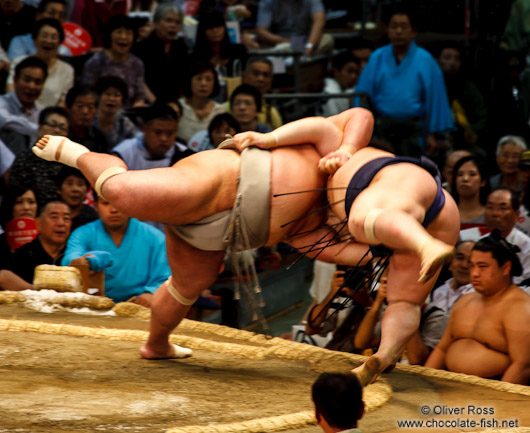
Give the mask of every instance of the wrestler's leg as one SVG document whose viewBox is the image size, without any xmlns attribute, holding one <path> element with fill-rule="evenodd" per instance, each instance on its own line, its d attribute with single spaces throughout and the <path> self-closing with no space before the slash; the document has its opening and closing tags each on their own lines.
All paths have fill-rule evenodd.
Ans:
<svg viewBox="0 0 530 433">
<path fill-rule="evenodd" d="M 424 284 L 417 282 L 417 274 L 420 268 L 420 262 L 416 255 L 409 253 L 394 253 L 390 260 L 388 271 L 388 277 L 387 300 L 389 304 L 384 314 L 381 327 L 381 339 L 378 351 L 368 359 L 365 363 L 353 370 L 360 380 L 363 386 L 373 382 L 384 370 L 397 362 L 407 343 L 419 326 L 422 306 L 436 279 Z M 440 270 L 435 273 L 439 274 Z"/>
<path fill-rule="evenodd" d="M 197 249 L 183 241 L 169 229 L 167 229 L 166 241 L 167 255 L 172 274 L 171 281 L 177 292 L 177 295 L 191 300 L 199 296 L 201 292 L 211 286 L 217 277 L 225 254 L 225 251 L 205 251 Z M 185 316 L 190 307 L 178 301 L 169 292 L 167 287 L 164 283 L 155 293 L 151 308 L 150 333 L 147 342 L 141 347 L 141 356 L 147 359 L 173 358 L 173 347 L 169 342 L 169 336 Z"/>
</svg>

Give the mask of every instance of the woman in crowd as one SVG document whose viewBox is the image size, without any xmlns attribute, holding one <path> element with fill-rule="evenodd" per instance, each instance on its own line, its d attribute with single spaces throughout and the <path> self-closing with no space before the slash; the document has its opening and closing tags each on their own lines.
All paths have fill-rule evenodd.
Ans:
<svg viewBox="0 0 530 433">
<path fill-rule="evenodd" d="M 225 71 L 224 76 L 233 76 L 237 74 L 237 61 L 239 61 L 239 67 L 242 72 L 247 58 L 247 51 L 243 44 L 239 44 L 231 43 L 227 30 L 225 21 L 223 15 L 217 11 L 211 11 L 201 14 L 199 21 L 193 54 L 195 60 L 203 60 L 208 61 L 214 65 L 216 69 Z"/>
<path fill-rule="evenodd" d="M 137 44 L 132 51 L 143 61 L 145 68 L 145 81 L 150 93 L 149 98 L 151 102 L 157 99 L 176 100 L 180 95 L 182 84 L 185 78 L 185 70 L 183 66 L 189 63 L 188 49 L 185 40 L 178 36 L 182 29 L 183 16 L 182 12 L 177 5 L 169 3 L 158 4 L 153 17 L 154 25 L 154 30 L 148 37 Z"/>
<path fill-rule="evenodd" d="M 66 166 L 62 168 L 57 177 L 58 196 L 68 204 L 71 210 L 71 219 L 72 217 L 71 233 L 78 227 L 95 220 L 99 218 L 97 213 L 91 206 L 84 204 L 90 186 L 87 180 L 80 171 Z"/>
<path fill-rule="evenodd" d="M 50 18 L 45 18 L 36 22 L 32 35 L 36 50 L 35 56 L 44 61 L 48 67 L 48 75 L 41 94 L 37 102 L 46 107 L 58 105 L 63 106 L 66 94 L 74 83 L 74 68 L 67 63 L 59 59 L 58 52 L 59 47 L 64 39 L 64 31 L 61 24 L 58 20 Z M 7 91 L 13 90 L 14 69 L 19 62 L 29 56 L 23 56 L 13 59 L 11 73 L 8 82 Z"/>
<path fill-rule="evenodd" d="M 2 203 L 0 207 L 0 223 L 3 229 L 6 230 L 8 222 L 15 218 L 29 218 L 34 219 L 37 215 L 38 205 L 35 192 L 31 189 L 10 185 L 5 192 Z M 0 263 L 5 265 L 10 261 L 13 251 L 7 241 L 6 233 L 5 232 L 0 235 Z M 32 241 L 28 237 L 27 242 Z"/>
<path fill-rule="evenodd" d="M 128 90 L 128 100 L 124 101 L 124 106 L 139 106 L 144 105 L 146 97 L 145 96 L 144 65 L 142 61 L 130 52 L 134 41 L 136 37 L 136 29 L 132 19 L 123 15 L 113 15 L 106 25 L 103 35 L 103 41 L 104 49 L 93 55 L 85 64 L 82 80 L 86 85 L 93 87 L 101 76 L 108 75 L 118 76 L 126 82 Z"/>
<path fill-rule="evenodd" d="M 104 76 L 97 80 L 95 89 L 99 97 L 97 113 L 92 125 L 97 127 L 105 133 L 112 148 L 125 139 L 134 137 L 138 130 L 131 120 L 120 112 L 123 106 L 124 101 L 127 100 L 128 94 L 127 84 L 119 76 Z"/>
<path fill-rule="evenodd" d="M 225 111 L 223 107 L 211 99 L 219 92 L 219 81 L 214 68 L 209 62 L 196 62 L 191 65 L 188 72 L 188 76 L 183 91 L 184 96 L 179 101 L 183 109 L 181 122 L 179 128 L 179 137 L 188 142 L 194 134 L 207 128 L 213 117 Z"/>
<path fill-rule="evenodd" d="M 241 132 L 241 127 L 235 118 L 229 113 L 223 113 L 215 116 L 210 123 L 207 130 L 203 130 L 198 132 L 192 137 L 188 143 L 188 147 L 196 152 L 205 150 L 215 149 L 221 142 L 225 140 L 227 135 L 233 136 L 234 135 Z"/>
<path fill-rule="evenodd" d="M 517 192 L 521 192 L 521 185 L 519 184 L 518 177 L 519 162 L 522 154 L 527 148 L 524 138 L 511 135 L 505 135 L 499 141 L 496 150 L 496 160 L 500 173 L 490 178 L 490 182 L 492 189 L 502 186 Z"/>
<path fill-rule="evenodd" d="M 257 122 L 257 116 L 261 111 L 261 107 L 262 97 L 259 91 L 254 87 L 247 84 L 242 84 L 234 90 L 230 98 L 230 110 L 241 127 L 241 131 L 254 131 L 262 133 L 270 132 L 271 128 L 264 124 Z"/>
<path fill-rule="evenodd" d="M 479 159 L 474 156 L 467 156 L 460 159 L 455 165 L 453 171 L 454 175 L 452 181 L 451 189 L 453 197 L 458 206 L 461 223 L 461 229 L 465 229 L 482 225 L 485 223 L 485 205 L 487 197 L 490 191 L 490 187 L 486 172 L 483 163 Z"/>
</svg>

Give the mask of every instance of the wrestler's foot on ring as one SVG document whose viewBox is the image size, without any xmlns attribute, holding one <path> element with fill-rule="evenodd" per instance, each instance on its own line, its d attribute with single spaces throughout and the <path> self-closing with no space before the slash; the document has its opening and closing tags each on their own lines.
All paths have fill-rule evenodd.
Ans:
<svg viewBox="0 0 530 433">
<path fill-rule="evenodd" d="M 338 169 L 348 162 L 352 155 L 350 153 L 340 150 L 336 150 L 338 151 L 331 152 L 322 158 L 320 160 L 318 166 L 319 170 L 325 172 L 329 174 L 335 173 Z"/>
<path fill-rule="evenodd" d="M 439 268 L 449 261 L 453 257 L 454 251 L 454 247 L 436 239 L 434 239 L 424 245 L 420 252 L 421 256 L 421 268 L 419 282 L 424 283 L 431 279 L 435 275 Z"/>
<path fill-rule="evenodd" d="M 179 359 L 186 358 L 192 356 L 192 350 L 188 348 L 181 347 L 175 344 L 169 343 L 166 349 L 162 351 L 155 351 L 147 347 L 147 344 L 143 345 L 140 351 L 142 358 L 150 360 L 173 359 Z"/>
<path fill-rule="evenodd" d="M 364 387 L 374 382 L 385 369 L 382 361 L 378 356 L 372 355 L 366 362 L 352 370 L 352 373 L 357 376 L 362 387 Z"/>
<path fill-rule="evenodd" d="M 33 147 L 32 150 L 34 154 L 43 159 L 50 161 L 57 161 L 72 167 L 77 168 L 77 159 L 83 154 L 89 152 L 89 149 L 82 145 L 74 142 L 63 136 L 44 135 Z"/>
</svg>

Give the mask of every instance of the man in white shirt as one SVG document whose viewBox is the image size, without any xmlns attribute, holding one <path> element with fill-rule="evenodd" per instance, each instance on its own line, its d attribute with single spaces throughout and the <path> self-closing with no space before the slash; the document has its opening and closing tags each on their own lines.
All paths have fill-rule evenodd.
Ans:
<svg viewBox="0 0 530 433">
<path fill-rule="evenodd" d="M 333 76 L 325 79 L 324 93 L 334 94 L 353 93 L 360 71 L 360 67 L 359 62 L 355 59 L 351 53 L 345 53 L 344 55 L 338 56 L 333 59 Z M 338 114 L 353 106 L 353 102 L 352 97 L 347 98 L 329 98 L 323 108 L 323 114 L 327 117 Z"/>
</svg>

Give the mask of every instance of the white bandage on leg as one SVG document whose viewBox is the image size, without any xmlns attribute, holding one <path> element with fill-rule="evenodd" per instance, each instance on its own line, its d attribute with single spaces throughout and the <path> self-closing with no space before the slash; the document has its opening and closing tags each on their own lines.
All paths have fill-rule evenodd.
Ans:
<svg viewBox="0 0 530 433">
<path fill-rule="evenodd" d="M 103 171 L 97 179 L 94 188 L 99 197 L 104 198 L 102 194 L 102 187 L 107 180 L 112 177 L 116 175 L 121 174 L 128 170 L 123 167 L 115 166 L 107 169 Z"/>
<path fill-rule="evenodd" d="M 376 245 L 382 244 L 375 235 L 375 224 L 376 220 L 383 211 L 383 209 L 374 209 L 367 213 L 364 223 L 364 232 L 369 244 Z"/>
<path fill-rule="evenodd" d="M 32 150 L 34 154 L 43 159 L 50 161 L 57 161 L 69 166 L 76 168 L 78 168 L 77 163 L 78 158 L 83 154 L 89 152 L 89 149 L 82 145 L 74 142 L 63 136 L 53 136 L 47 135 L 47 142 L 43 150 L 37 146 L 33 146 Z"/>
<path fill-rule="evenodd" d="M 198 296 L 193 299 L 187 298 L 180 294 L 171 281 L 171 277 L 170 276 L 166 282 L 166 287 L 170 295 L 176 300 L 180 303 L 187 306 L 194 304 L 195 302 L 198 298 Z"/>
</svg>

